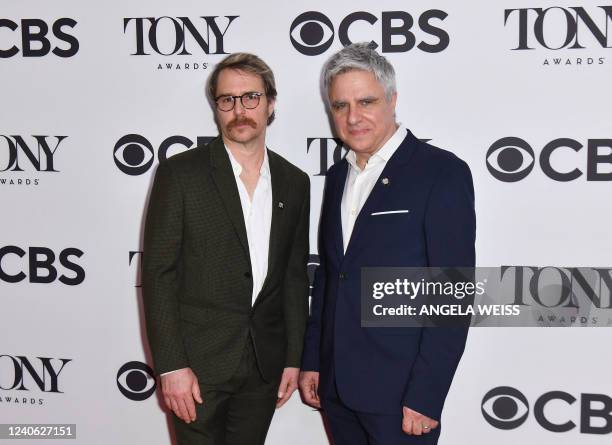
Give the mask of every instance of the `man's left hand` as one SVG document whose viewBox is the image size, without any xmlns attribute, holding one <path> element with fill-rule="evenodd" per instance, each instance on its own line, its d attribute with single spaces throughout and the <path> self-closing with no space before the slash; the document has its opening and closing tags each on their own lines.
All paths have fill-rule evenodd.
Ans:
<svg viewBox="0 0 612 445">
<path fill-rule="evenodd" d="M 298 386 L 299 368 L 291 367 L 284 368 L 284 369 L 278 391 L 278 399 L 276 404 L 276 408 L 282 407 L 291 396 Z"/>
<path fill-rule="evenodd" d="M 419 413 L 419 412 L 413 410 L 404 406 L 403 409 L 403 417 L 402 428 L 403 432 L 409 435 L 418 435 L 425 434 L 438 427 L 439 422 Z"/>
</svg>

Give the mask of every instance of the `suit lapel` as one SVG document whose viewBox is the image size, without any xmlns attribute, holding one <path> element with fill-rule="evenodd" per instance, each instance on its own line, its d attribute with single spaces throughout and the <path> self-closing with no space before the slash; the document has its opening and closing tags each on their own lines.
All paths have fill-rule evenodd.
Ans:
<svg viewBox="0 0 612 445">
<path fill-rule="evenodd" d="M 275 267 L 278 255 L 279 238 L 285 235 L 283 229 L 284 214 L 286 202 L 286 185 L 285 172 L 279 160 L 274 152 L 268 149 L 268 159 L 270 170 L 272 189 L 272 214 L 270 232 L 268 259 L 268 268 L 266 277 L 259 295 L 257 297 L 255 304 L 260 300 L 259 296 L 265 293 L 269 284 L 272 275 L 275 271 Z"/>
<path fill-rule="evenodd" d="M 250 263 L 250 257 L 246 229 L 238 190 L 236 182 L 229 157 L 226 151 L 221 136 L 210 142 L 210 151 L 212 170 L 212 177 L 225 206 L 230 219 Z"/>
<path fill-rule="evenodd" d="M 340 259 L 344 256 L 341 205 L 343 193 L 345 186 L 349 166 L 347 161 L 344 158 L 339 166 L 336 180 L 336 184 L 334 188 L 334 194 L 331 205 L 332 216 L 331 220 L 333 225 L 331 229 L 334 235 L 335 245 L 337 254 Z"/>
<path fill-rule="evenodd" d="M 359 243 L 362 239 L 360 232 L 367 221 L 372 209 L 376 209 L 389 198 L 386 198 L 394 193 L 402 193 L 395 188 L 399 178 L 406 173 L 406 166 L 416 146 L 417 139 L 409 132 L 398 148 L 388 161 L 376 182 L 373 188 L 361 209 L 358 215 L 353 228 L 352 234 L 347 247 L 346 254 L 348 255 L 351 248 L 355 248 L 355 244 Z"/>
</svg>

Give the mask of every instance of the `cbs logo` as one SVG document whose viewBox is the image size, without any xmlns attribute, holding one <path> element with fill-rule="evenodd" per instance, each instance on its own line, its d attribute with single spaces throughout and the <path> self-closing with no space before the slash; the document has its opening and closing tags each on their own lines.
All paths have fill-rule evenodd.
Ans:
<svg viewBox="0 0 612 445">
<path fill-rule="evenodd" d="M 484 396 L 481 407 L 481 411 L 485 419 L 493 426 L 499 429 L 508 430 L 516 428 L 523 424 L 527 418 L 529 411 L 529 404 L 524 395 L 514 388 L 505 386 L 495 388 L 490 391 Z"/>
<path fill-rule="evenodd" d="M 156 151 L 159 161 L 164 161 L 170 156 L 181 152 L 192 147 L 194 144 L 192 140 L 186 137 L 177 135 L 169 137 L 163 140 L 156 150 L 149 140 L 142 136 L 137 134 L 129 134 L 120 138 L 115 145 L 113 153 L 115 165 L 125 174 L 133 176 L 141 175 L 149 170 L 153 164 Z M 204 146 L 214 138 L 209 136 L 198 136 L 196 140 L 196 146 Z"/>
<path fill-rule="evenodd" d="M 489 173 L 495 178 L 503 182 L 517 182 L 527 177 L 533 169 L 536 163 L 536 156 L 532 147 L 523 139 L 516 137 L 504 137 L 492 144 L 486 153 L 486 163 Z M 572 155 L 571 150 L 579 154 L 585 145 L 571 138 L 558 138 L 546 144 L 542 149 L 537 160 L 543 173 L 551 179 L 560 182 L 572 181 L 584 175 L 584 171 L 577 167 L 568 167 L 558 159 L 560 155 Z M 586 146 L 586 181 L 612 181 L 612 139 L 588 139 Z M 568 161 L 575 164 L 577 160 L 572 160 Z"/>
<path fill-rule="evenodd" d="M 134 401 L 143 401 L 149 398 L 155 392 L 156 386 L 156 381 L 154 373 L 151 367 L 144 363 L 137 361 L 131 361 L 121 366 L 117 373 L 116 380 L 119 391 L 127 398 Z"/>
<path fill-rule="evenodd" d="M 415 20 L 412 15 L 404 11 L 386 11 L 381 13 L 381 32 L 380 41 L 383 53 L 396 53 L 409 51 L 415 47 L 425 52 L 434 53 L 442 51 L 448 47 L 450 38 L 447 32 L 431 23 L 432 20 L 444 20 L 448 14 L 440 10 L 429 10 L 422 13 L 418 19 L 418 26 L 422 32 L 434 37 L 438 41 L 431 43 L 422 39 L 417 45 L 417 38 L 413 31 Z M 290 27 L 290 40 L 295 49 L 302 54 L 309 56 L 314 56 L 322 54 L 329 49 L 335 38 L 335 28 L 331 20 L 325 15 L 317 11 L 307 11 L 295 18 Z M 349 46 L 354 41 L 348 36 L 351 31 L 354 36 L 355 30 L 351 27 L 360 22 L 364 22 L 371 27 L 379 21 L 378 17 L 368 12 L 358 11 L 350 14 L 343 18 L 338 27 L 338 38 L 343 46 Z M 379 44 L 371 40 L 372 48 L 378 48 Z M 356 41 L 367 40 L 367 38 L 360 36 Z M 358 24 L 355 28 L 363 28 Z"/>
<path fill-rule="evenodd" d="M 18 283 L 27 279 L 30 283 L 49 284 L 58 281 L 66 285 L 75 286 L 84 282 L 86 274 L 82 266 L 76 263 L 72 257 L 81 258 L 85 253 L 78 248 L 68 248 L 61 250 L 58 255 L 51 249 L 44 247 L 30 247 L 25 250 L 17 246 L 8 245 L 0 247 L 0 280 L 9 283 Z M 25 261 L 19 260 L 27 256 Z M 63 270 L 58 266 L 58 261 Z"/>
<path fill-rule="evenodd" d="M 44 20 L 38 19 L 21 19 L 20 24 L 8 19 L 0 18 L 0 29 L 7 28 L 12 31 L 14 36 L 19 36 L 14 40 L 21 40 L 21 49 L 23 57 L 42 57 L 48 55 L 50 52 L 59 57 L 66 58 L 74 56 L 79 51 L 79 41 L 72 35 L 66 32 L 64 28 L 73 28 L 78 24 L 73 18 L 61 18 L 56 20 L 51 26 L 51 31 L 54 36 L 61 44 L 51 49 L 52 44 L 47 37 L 49 33 L 49 26 Z M 13 44 L 10 48 L 0 48 L 0 58 L 9 58 L 18 54 L 20 50 L 17 44 Z M 15 32 L 20 28 L 20 32 Z"/>
<path fill-rule="evenodd" d="M 484 418 L 491 426 L 503 430 L 510 430 L 518 428 L 527 420 L 530 410 L 530 406 L 526 397 L 517 389 L 506 386 L 501 386 L 493 389 L 486 393 L 481 404 L 481 411 Z M 533 407 L 533 414 L 536 421 L 542 428 L 555 433 L 565 433 L 577 427 L 576 423 L 568 418 L 574 410 L 568 409 L 578 400 L 572 395 L 563 391 L 549 391 L 538 397 Z M 587 434 L 608 434 L 612 432 L 612 398 L 604 394 L 582 393 L 580 397 L 580 411 L 579 415 L 580 433 Z M 548 405 L 554 405 L 554 410 Z"/>
</svg>

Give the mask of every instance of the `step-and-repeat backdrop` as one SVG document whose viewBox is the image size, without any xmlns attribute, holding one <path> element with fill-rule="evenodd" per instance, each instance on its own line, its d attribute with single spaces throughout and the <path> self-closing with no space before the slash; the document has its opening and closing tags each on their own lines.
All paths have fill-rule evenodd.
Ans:
<svg viewBox="0 0 612 445">
<path fill-rule="evenodd" d="M 344 149 L 333 136 L 319 91 L 319 73 L 324 60 L 348 42 L 371 41 L 396 67 L 398 84 L 398 119 L 419 137 L 456 153 L 470 165 L 476 187 L 478 266 L 511 265 L 525 284 L 542 273 L 564 273 L 569 266 L 612 267 L 612 3 L 588 0 L 351 1 L 266 2 L 138 1 L 106 2 L 2 0 L 0 14 L 0 423 L 76 423 L 78 444 L 171 444 L 168 418 L 157 395 L 143 325 L 140 279 L 143 215 L 157 162 L 205 141 L 217 133 L 203 89 L 211 68 L 230 52 L 256 52 L 274 69 L 278 86 L 277 119 L 269 129 L 268 145 L 309 174 L 312 185 L 311 270 L 316 264 L 316 231 L 325 170 L 344 155 Z M 611 321 L 586 315 L 577 320 L 542 319 L 547 328 L 472 328 L 466 351 L 445 406 L 441 444 L 607 444 L 612 438 Z M 296 395 L 274 418 L 267 444 L 327 444 L 319 413 L 303 405 Z M 543 302 L 527 285 L 521 303 L 542 308 L 567 305 L 565 297 Z M 610 275 L 602 272 L 601 291 L 612 287 Z M 609 297 L 597 303 L 609 308 Z"/>
</svg>

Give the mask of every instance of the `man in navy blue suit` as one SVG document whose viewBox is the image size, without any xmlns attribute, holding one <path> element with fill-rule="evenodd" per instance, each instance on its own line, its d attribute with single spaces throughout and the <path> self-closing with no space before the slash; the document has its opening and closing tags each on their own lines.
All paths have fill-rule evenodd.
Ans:
<svg viewBox="0 0 612 445">
<path fill-rule="evenodd" d="M 336 132 L 350 152 L 327 172 L 319 230 L 320 265 L 316 271 L 299 385 L 305 402 L 324 411 L 335 445 L 436 444 L 440 433 L 439 423 L 444 402 L 465 346 L 467 328 L 453 327 L 393 328 L 361 327 L 360 286 L 361 267 L 474 267 L 475 220 L 473 183 L 468 165 L 450 152 L 423 143 L 395 119 L 397 97 L 394 70 L 388 61 L 365 43 L 349 45 L 331 57 L 323 67 L 323 87 Z"/>
</svg>

